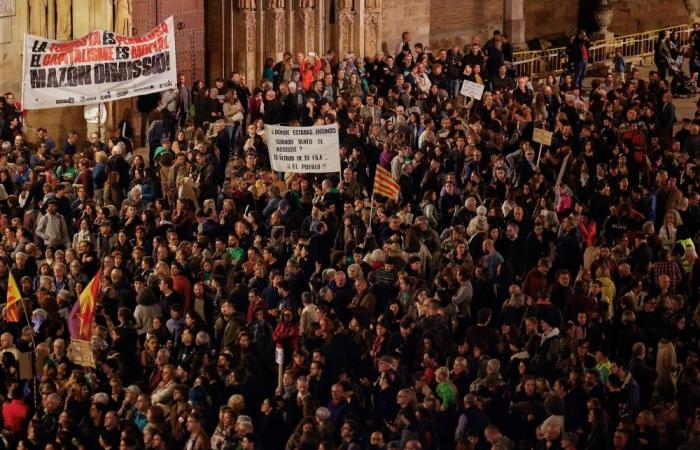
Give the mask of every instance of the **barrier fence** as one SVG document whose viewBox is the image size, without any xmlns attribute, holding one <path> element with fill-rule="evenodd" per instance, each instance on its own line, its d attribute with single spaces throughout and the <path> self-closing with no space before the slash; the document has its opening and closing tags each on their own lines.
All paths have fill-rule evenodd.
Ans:
<svg viewBox="0 0 700 450">
<path fill-rule="evenodd" d="M 616 37 L 614 39 L 593 41 L 589 49 L 589 63 L 596 63 L 612 59 L 617 49 L 621 49 L 623 57 L 628 60 L 634 57 L 641 57 L 653 55 L 656 42 L 661 31 L 678 31 L 681 44 L 686 46 L 693 28 L 684 24 L 676 26 Z M 568 62 L 566 47 L 558 47 L 542 50 L 515 52 L 513 56 L 513 68 L 518 75 L 529 75 L 534 78 L 539 78 L 550 74 L 561 74 Z"/>
</svg>

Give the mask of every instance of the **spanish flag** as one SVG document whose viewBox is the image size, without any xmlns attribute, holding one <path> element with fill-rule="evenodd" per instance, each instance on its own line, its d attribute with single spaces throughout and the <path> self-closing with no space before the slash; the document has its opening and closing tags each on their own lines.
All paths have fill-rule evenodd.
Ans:
<svg viewBox="0 0 700 450">
<path fill-rule="evenodd" d="M 8 278 L 8 282 L 6 299 L 7 315 L 7 322 L 19 322 L 21 316 L 20 307 L 21 295 L 15 280 L 11 272 L 10 271 Z"/>
<path fill-rule="evenodd" d="M 102 271 L 101 268 L 84 289 L 69 314 L 67 322 L 70 334 L 73 339 L 89 341 L 92 335 L 92 326 L 95 312 L 96 302 L 100 292 Z"/>
<path fill-rule="evenodd" d="M 373 193 L 380 194 L 390 199 L 398 200 L 400 189 L 399 184 L 394 180 L 389 172 L 380 165 L 377 165 L 375 175 Z"/>
</svg>

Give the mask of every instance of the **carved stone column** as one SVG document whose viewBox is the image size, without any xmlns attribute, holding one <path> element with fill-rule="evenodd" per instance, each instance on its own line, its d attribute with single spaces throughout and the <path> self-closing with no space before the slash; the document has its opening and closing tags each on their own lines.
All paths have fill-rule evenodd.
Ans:
<svg viewBox="0 0 700 450">
<path fill-rule="evenodd" d="M 510 42 L 515 49 L 522 49 L 527 47 L 525 39 L 525 28 L 524 5 L 524 0 L 504 0 L 504 28 L 506 32 L 510 37 Z"/>
<path fill-rule="evenodd" d="M 352 8 L 352 0 L 339 0 L 337 3 L 337 19 L 336 21 L 338 29 L 338 56 L 342 59 L 349 53 L 354 52 L 353 48 L 355 23 L 355 13 Z"/>
<path fill-rule="evenodd" d="M 238 68 L 241 74 L 246 76 L 248 84 L 251 85 L 258 82 L 258 76 L 256 68 L 256 58 L 257 42 L 256 38 L 257 30 L 257 17 L 255 0 L 236 0 L 234 18 L 235 27 L 239 32 L 240 39 L 236 39 L 233 43 L 234 47 L 234 66 Z"/>
<path fill-rule="evenodd" d="M 381 48 L 381 0 L 365 0 L 364 25 L 365 23 L 364 38 L 364 52 L 365 56 L 373 57 Z"/>
<path fill-rule="evenodd" d="M 294 48 L 296 52 L 300 52 L 306 54 L 312 51 L 320 51 L 315 48 L 314 38 L 316 33 L 315 18 L 315 10 L 316 4 L 315 0 L 296 0 L 294 15 L 295 15 L 295 32 L 296 38 L 294 43 Z"/>
<path fill-rule="evenodd" d="M 265 39 L 266 45 L 264 59 L 271 57 L 278 61 L 282 59 L 285 48 L 285 36 L 286 32 L 285 19 L 285 0 L 269 0 L 269 7 L 265 15 L 266 23 L 265 30 Z"/>
<path fill-rule="evenodd" d="M 697 12 L 698 8 L 698 0 L 684 0 L 684 2 L 685 6 L 689 13 L 690 22 L 693 23 L 697 22 L 698 20 Z"/>
</svg>

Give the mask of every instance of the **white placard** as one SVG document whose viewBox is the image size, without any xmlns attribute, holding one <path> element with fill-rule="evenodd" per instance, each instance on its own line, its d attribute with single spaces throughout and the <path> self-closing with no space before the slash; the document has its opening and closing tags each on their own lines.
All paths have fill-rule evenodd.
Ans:
<svg viewBox="0 0 700 450">
<path fill-rule="evenodd" d="M 484 85 L 473 82 L 468 80 L 464 80 L 461 89 L 460 94 L 466 97 L 470 97 L 477 100 L 481 100 L 484 90 Z"/>
<path fill-rule="evenodd" d="M 284 348 L 281 346 L 277 346 L 275 352 L 275 361 L 278 365 L 282 365 L 284 362 Z"/>
<path fill-rule="evenodd" d="M 558 189 L 558 187 L 562 180 L 569 160 L 572 153 L 568 153 L 563 160 L 559 171 L 555 185 L 555 189 Z"/>
<path fill-rule="evenodd" d="M 339 136 L 337 124 L 308 127 L 292 127 L 272 125 L 265 125 L 268 142 L 268 147 L 271 165 L 273 170 L 279 172 L 310 173 L 336 173 L 341 171 L 339 148 Z"/>
<path fill-rule="evenodd" d="M 28 109 L 37 109 L 94 104 L 162 91 L 175 87 L 177 76 L 175 39 L 173 18 L 171 17 L 144 35 L 133 37 L 119 35 L 112 31 L 98 30 L 71 41 L 57 41 L 38 36 L 24 34 L 22 107 Z"/>
</svg>

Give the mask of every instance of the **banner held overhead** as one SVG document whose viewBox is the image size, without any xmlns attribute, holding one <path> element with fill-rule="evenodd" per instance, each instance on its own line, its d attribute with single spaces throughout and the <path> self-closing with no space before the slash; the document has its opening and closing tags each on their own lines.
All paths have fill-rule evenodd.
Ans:
<svg viewBox="0 0 700 450">
<path fill-rule="evenodd" d="M 312 173 L 337 173 L 341 170 L 339 147 L 339 137 L 337 124 L 306 127 L 292 127 L 272 125 L 266 125 L 269 153 L 272 169 L 279 172 Z"/>
<path fill-rule="evenodd" d="M 176 87 L 177 71 L 173 18 L 171 17 L 146 34 L 134 37 L 124 36 L 105 30 L 97 30 L 73 41 L 58 41 L 25 34 L 24 44 L 22 104 L 25 109 L 37 109 L 95 104 L 162 91 Z"/>
</svg>

